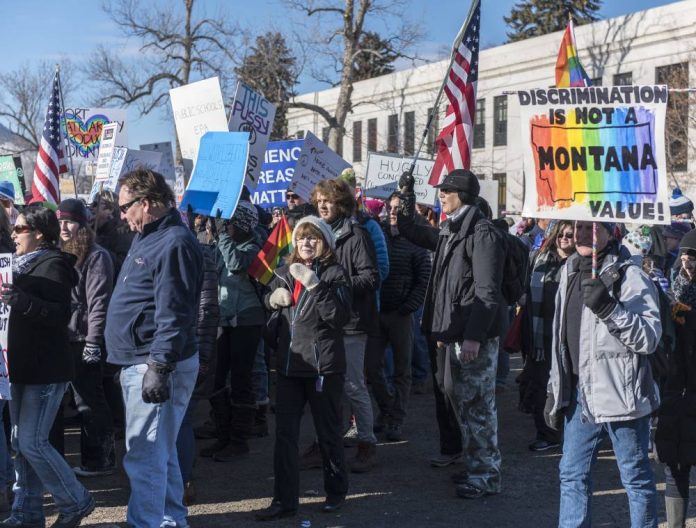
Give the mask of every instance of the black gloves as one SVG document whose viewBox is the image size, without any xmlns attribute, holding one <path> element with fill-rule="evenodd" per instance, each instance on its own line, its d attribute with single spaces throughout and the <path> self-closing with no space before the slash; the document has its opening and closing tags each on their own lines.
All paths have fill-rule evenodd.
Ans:
<svg viewBox="0 0 696 528">
<path fill-rule="evenodd" d="M 551 393 L 547 393 L 547 396 L 544 411 L 544 419 L 547 426 L 553 430 L 560 431 L 562 424 L 563 415 L 557 412 L 553 414 L 550 414 L 554 406 L 554 398 Z"/>
<path fill-rule="evenodd" d="M 147 362 L 148 368 L 144 375 L 142 385 L 142 398 L 145 403 L 162 403 L 167 401 L 170 397 L 170 393 L 168 385 L 169 376 L 173 369 L 168 365 L 150 360 Z"/>
<path fill-rule="evenodd" d="M 599 279 L 584 279 L 581 284 L 583 295 L 583 302 L 597 316 L 602 319 L 606 318 L 613 310 L 617 303 L 610 295 L 604 283 Z"/>
<path fill-rule="evenodd" d="M 2 289 L 0 292 L 0 300 L 5 304 L 23 313 L 25 313 L 31 306 L 31 301 L 29 296 L 19 288 L 12 284 L 4 284 Z"/>
<path fill-rule="evenodd" d="M 102 353 L 101 348 L 98 344 L 86 342 L 84 347 L 82 355 L 82 361 L 86 364 L 92 365 L 97 364 L 101 361 Z"/>
<path fill-rule="evenodd" d="M 415 179 L 414 178 L 411 171 L 405 171 L 401 176 L 398 183 L 401 193 L 410 193 L 414 192 Z"/>
</svg>

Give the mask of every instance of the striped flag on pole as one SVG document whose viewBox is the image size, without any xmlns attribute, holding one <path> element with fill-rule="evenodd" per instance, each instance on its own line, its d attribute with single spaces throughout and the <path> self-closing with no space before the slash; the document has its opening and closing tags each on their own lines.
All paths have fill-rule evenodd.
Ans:
<svg viewBox="0 0 696 528">
<path fill-rule="evenodd" d="M 273 276 L 275 270 L 280 262 L 281 258 L 288 254 L 291 250 L 292 236 L 292 230 L 289 225 L 285 216 L 283 215 L 269 236 L 264 245 L 252 262 L 247 270 L 250 275 L 258 280 L 261 284 L 268 285 Z"/>
<path fill-rule="evenodd" d="M 591 81 L 582 66 L 578 58 L 575 40 L 573 24 L 571 19 L 567 26 L 563 36 L 559 52 L 555 69 L 556 87 L 585 87 L 591 85 Z"/>
<path fill-rule="evenodd" d="M 53 81 L 45 122 L 41 136 L 32 185 L 32 202 L 48 202 L 57 204 L 60 200 L 59 175 L 68 171 L 65 163 L 63 147 L 63 136 L 60 129 L 62 110 L 60 102 L 60 84 L 58 71 L 56 72 Z"/>
<path fill-rule="evenodd" d="M 437 155 L 429 181 L 430 186 L 438 184 L 446 174 L 456 169 L 469 169 L 471 162 L 471 147 L 473 140 L 473 126 L 475 112 L 476 92 L 479 64 L 478 60 L 479 50 L 480 16 L 481 9 L 480 0 L 476 0 L 471 16 L 460 32 L 454 44 L 452 65 L 447 74 L 444 90 L 449 102 L 442 128 L 436 139 Z"/>
</svg>

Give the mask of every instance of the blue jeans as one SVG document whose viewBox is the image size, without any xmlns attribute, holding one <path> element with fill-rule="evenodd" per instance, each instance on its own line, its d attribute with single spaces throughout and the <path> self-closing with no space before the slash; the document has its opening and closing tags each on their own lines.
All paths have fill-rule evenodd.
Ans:
<svg viewBox="0 0 696 528">
<path fill-rule="evenodd" d="M 416 312 L 413 313 L 415 331 L 413 349 L 411 361 L 412 373 L 412 383 L 425 383 L 428 377 L 430 370 L 430 365 L 428 347 L 427 341 L 421 330 L 420 326 L 423 310 L 423 305 L 421 305 Z"/>
<path fill-rule="evenodd" d="M 176 441 L 180 427 L 196 382 L 199 363 L 197 354 L 178 363 L 169 380 L 170 399 L 160 404 L 148 404 L 142 401 L 142 381 L 147 368 L 146 364 L 132 365 L 121 370 L 120 378 L 126 413 L 126 426 L 125 437 L 127 452 L 123 460 L 124 468 L 129 478 L 131 490 L 128 506 L 127 520 L 134 528 L 159 528 L 163 526 L 175 526 L 179 528 L 188 528 L 187 509 L 183 504 L 183 483 L 177 456 Z"/>
<path fill-rule="evenodd" d="M 48 437 L 68 383 L 29 385 L 15 383 L 11 385 L 10 411 L 12 427 L 11 439 L 13 448 L 16 452 L 15 462 L 16 480 L 14 487 L 15 496 L 12 508 L 12 517 L 28 525 L 44 527 L 45 523 L 43 508 L 43 493 L 45 489 L 52 495 L 59 511 L 67 515 L 75 515 L 87 509 L 93 500 L 86 489 L 76 478 L 75 474 L 65 460 L 49 443 Z"/>
<path fill-rule="evenodd" d="M 559 527 L 564 528 L 587 527 L 591 526 L 591 501 L 592 489 L 591 468 L 597 456 L 601 440 L 607 435 L 611 440 L 624 487 L 627 491 L 632 528 L 657 527 L 657 498 L 654 475 L 649 462 L 648 449 L 650 415 L 638 419 L 598 424 L 589 423 L 582 416 L 582 409 L 577 400 L 577 390 L 574 390 L 566 415 L 562 458 L 560 464 L 560 504 Z"/>
<path fill-rule="evenodd" d="M 195 460 L 195 439 L 193 427 L 193 417 L 198 400 L 194 398 L 191 398 L 181 424 L 176 443 L 179 466 L 184 484 L 192 480 L 193 474 L 193 467 Z"/>
</svg>

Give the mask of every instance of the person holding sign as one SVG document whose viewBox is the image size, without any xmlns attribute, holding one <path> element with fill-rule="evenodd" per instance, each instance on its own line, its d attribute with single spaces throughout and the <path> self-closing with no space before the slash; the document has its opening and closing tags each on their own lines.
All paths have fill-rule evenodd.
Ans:
<svg viewBox="0 0 696 528">
<path fill-rule="evenodd" d="M 564 422 L 563 454 L 560 464 L 560 526 L 589 526 L 591 507 L 591 468 L 597 456 L 602 438 L 610 437 L 629 504 L 632 527 L 657 527 L 657 499 L 654 476 L 649 459 L 650 416 L 658 408 L 659 400 L 648 356 L 655 352 L 662 334 L 657 287 L 637 265 L 620 260 L 618 246 L 612 237 L 614 223 L 599 223 L 596 230 L 597 278 L 592 277 L 593 261 L 593 222 L 576 221 L 575 226 L 576 253 L 568 258 L 561 272 L 553 324 L 552 366 L 544 415 L 548 426 L 558 431 Z"/>
<path fill-rule="evenodd" d="M 8 360 L 11 389 L 10 412 L 12 427 L 12 446 L 16 453 L 15 466 L 17 479 L 11 516 L 3 521 L 0 526 L 15 527 L 44 526 L 43 497 L 44 488 L 52 495 L 60 512 L 58 520 L 51 526 L 61 528 L 75 528 L 95 509 L 95 501 L 75 475 L 65 460 L 49 443 L 48 437 L 69 382 L 75 378 L 75 368 L 68 340 L 68 326 L 71 310 L 71 289 L 77 282 L 74 266 L 74 258 L 58 249 L 60 227 L 54 211 L 38 205 L 27 206 L 17 219 L 12 237 L 17 247 L 13 264 L 13 284 L 2 283 L 0 299 L 4 305 L 11 308 L 8 329 Z"/>
</svg>

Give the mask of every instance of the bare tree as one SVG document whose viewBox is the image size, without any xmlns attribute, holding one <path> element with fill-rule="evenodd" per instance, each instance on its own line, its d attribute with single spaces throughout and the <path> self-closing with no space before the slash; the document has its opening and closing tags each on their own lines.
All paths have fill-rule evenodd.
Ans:
<svg viewBox="0 0 696 528">
<path fill-rule="evenodd" d="M 330 109 L 315 104 L 291 100 L 287 107 L 301 108 L 316 112 L 325 120 L 329 128 L 328 146 L 338 151 L 344 135 L 346 118 L 353 108 L 352 97 L 354 83 L 365 56 L 371 55 L 381 61 L 386 58 L 385 49 L 393 59 L 401 57 L 416 60 L 409 52 L 422 35 L 417 25 L 406 18 L 409 7 L 405 0 L 284 0 L 287 5 L 316 21 L 316 27 L 304 33 L 315 36 L 306 46 L 316 56 L 326 60 L 316 60 L 312 75 L 315 79 L 339 88 L 336 106 Z M 370 29 L 370 23 L 390 28 L 389 35 L 378 34 Z M 373 33 L 379 38 L 364 38 L 369 33 Z"/>
<path fill-rule="evenodd" d="M 219 76 L 224 89 L 230 78 L 236 59 L 233 50 L 237 49 L 242 33 L 238 26 L 230 22 L 221 14 L 209 18 L 203 13 L 194 13 L 194 0 L 180 0 L 182 8 L 174 8 L 171 1 L 154 6 L 133 0 L 115 0 L 103 3 L 103 9 L 120 28 L 126 38 L 139 41 L 139 52 L 131 59 L 124 59 L 115 51 L 101 45 L 91 57 L 86 67 L 88 77 L 100 84 L 99 104 L 109 104 L 136 105 L 142 115 L 166 104 L 169 89 L 185 85 L 192 81 L 196 75 L 202 77 Z M 177 160 L 182 160 L 177 140 Z"/>
</svg>

